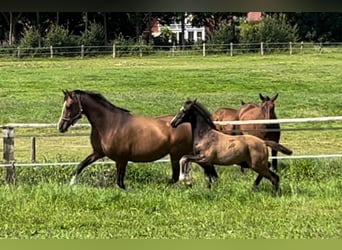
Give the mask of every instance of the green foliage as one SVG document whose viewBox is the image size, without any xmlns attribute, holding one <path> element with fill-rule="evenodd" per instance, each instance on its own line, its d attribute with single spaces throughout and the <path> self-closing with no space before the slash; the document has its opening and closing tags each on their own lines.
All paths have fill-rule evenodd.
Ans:
<svg viewBox="0 0 342 250">
<path fill-rule="evenodd" d="M 62 26 L 54 24 L 52 25 L 51 25 L 49 30 L 45 38 L 45 46 L 61 47 L 62 46 L 72 46 L 77 45 L 77 41 L 75 37 L 71 35 L 67 29 Z"/>
<path fill-rule="evenodd" d="M 28 48 L 26 47 L 32 48 L 39 47 L 40 43 L 40 36 L 39 31 L 34 28 L 35 27 L 31 27 L 29 28 L 24 30 L 23 35 L 23 36 L 20 41 L 20 47 L 21 47 Z"/>
<path fill-rule="evenodd" d="M 130 38 L 126 39 L 121 35 L 114 40 L 114 42 L 116 46 L 116 56 L 139 55 L 141 51 L 145 55 L 146 55 L 151 51 L 153 50 L 153 46 L 151 45 L 144 44 L 142 41 L 138 42 L 133 39 Z"/>
<path fill-rule="evenodd" d="M 206 49 L 211 52 L 215 52 L 216 50 L 220 53 L 229 49 L 230 43 L 234 41 L 235 37 L 235 30 L 234 26 L 228 24 L 228 23 L 224 22 L 220 22 L 217 28 L 213 30 L 208 34 L 207 35 L 206 45 Z"/>
<path fill-rule="evenodd" d="M 241 24 L 240 31 L 240 43 L 258 43 L 263 42 L 267 45 L 271 47 L 271 43 L 285 43 L 284 47 L 288 46 L 287 43 L 292 42 L 298 42 L 298 29 L 296 25 L 291 26 L 288 21 L 285 14 L 276 14 L 272 16 L 267 16 L 263 17 L 262 21 L 258 23 L 245 23 Z"/>
<path fill-rule="evenodd" d="M 100 24 L 95 22 L 90 22 L 90 24 L 88 28 L 85 32 L 82 32 L 80 39 L 80 45 L 91 46 L 101 46 L 105 45 L 105 40 L 104 42 L 105 37 L 105 33 L 104 30 L 103 25 Z"/>
</svg>

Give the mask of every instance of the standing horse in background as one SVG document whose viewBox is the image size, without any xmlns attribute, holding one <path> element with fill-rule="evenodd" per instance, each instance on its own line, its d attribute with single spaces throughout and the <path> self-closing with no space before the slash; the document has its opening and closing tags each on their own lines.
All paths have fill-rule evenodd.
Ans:
<svg viewBox="0 0 342 250">
<path fill-rule="evenodd" d="M 128 110 L 115 106 L 107 100 L 100 94 L 87 91 L 77 90 L 73 91 L 63 91 L 64 95 L 64 103 L 61 117 L 58 126 L 60 132 L 63 133 L 67 131 L 70 126 L 75 124 L 84 114 L 91 125 L 91 133 L 90 138 L 93 152 L 84 159 L 77 167 L 73 174 L 71 184 L 75 183 L 82 170 L 89 165 L 97 160 L 106 156 L 116 162 L 117 174 L 117 185 L 121 188 L 125 189 L 124 179 L 128 161 L 137 162 L 151 162 L 159 159 L 169 154 L 170 156 L 172 168 L 172 183 L 179 181 L 179 160 L 184 154 L 188 154 L 192 152 L 192 140 L 190 126 L 184 126 L 177 129 L 172 128 L 169 122 L 171 116 L 158 119 L 156 118 L 132 115 Z M 208 178 L 217 177 L 217 173 L 212 165 L 202 164 Z"/>
<path fill-rule="evenodd" d="M 171 127 L 177 127 L 183 123 L 190 123 L 193 135 L 193 145 L 194 155 L 186 155 L 181 158 L 180 163 L 181 170 L 180 179 L 185 181 L 190 185 L 190 162 L 194 162 L 200 164 L 207 164 L 230 165 L 237 164 L 250 168 L 259 174 L 258 175 L 252 187 L 257 188 L 261 181 L 264 177 L 270 180 L 277 192 L 279 188 L 279 176 L 269 169 L 268 154 L 268 147 L 271 147 L 273 150 L 280 151 L 285 154 L 292 154 L 291 150 L 279 144 L 272 141 L 265 141 L 252 135 L 230 135 L 219 132 L 211 119 L 211 115 L 207 109 L 201 104 L 195 101 L 188 100 L 184 104 L 178 114 L 171 120 Z"/>
<path fill-rule="evenodd" d="M 237 111 L 237 115 L 236 120 L 244 121 L 245 120 L 273 119 L 277 119 L 275 111 L 275 101 L 279 95 L 277 94 L 271 98 L 267 96 L 265 98 L 260 92 L 259 96 L 262 102 L 261 105 L 256 105 L 253 107 L 247 109 L 243 106 Z M 242 125 L 234 125 L 232 129 L 240 132 L 240 133 L 253 135 L 265 140 L 275 141 L 273 142 L 279 143 L 281 133 L 279 124 L 246 124 Z M 278 170 L 277 169 L 278 162 L 276 158 L 272 158 L 272 166 L 274 170 Z M 271 151 L 272 157 L 277 157 L 277 151 L 272 149 Z"/>
<path fill-rule="evenodd" d="M 229 108 L 225 108 L 225 107 L 217 109 L 212 115 L 211 119 L 215 122 L 216 121 L 235 121 L 239 119 L 239 113 L 242 112 L 246 111 L 259 105 L 251 102 L 247 102 L 241 101 L 241 106 L 239 109 Z M 236 128 L 232 125 L 222 125 L 216 124 L 216 126 L 217 130 L 221 131 L 227 134 L 233 135 L 242 134 L 241 132 L 234 130 Z"/>
</svg>

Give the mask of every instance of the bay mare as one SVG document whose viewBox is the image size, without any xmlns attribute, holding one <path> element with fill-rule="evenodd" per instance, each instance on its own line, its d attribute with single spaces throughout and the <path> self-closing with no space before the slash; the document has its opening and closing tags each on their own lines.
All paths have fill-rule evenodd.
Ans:
<svg viewBox="0 0 342 250">
<path fill-rule="evenodd" d="M 291 150 L 275 142 L 261 139 L 252 135 L 231 135 L 225 134 L 217 130 L 211 119 L 211 115 L 207 109 L 201 104 L 196 101 L 187 100 L 184 104 L 180 111 L 171 121 L 171 126 L 177 127 L 184 123 L 190 123 L 192 128 L 193 138 L 193 146 L 194 154 L 183 156 L 180 161 L 180 179 L 184 180 L 190 185 L 191 179 L 189 175 L 190 167 L 190 162 L 223 165 L 230 165 L 237 164 L 243 167 L 250 168 L 255 171 L 258 175 L 252 187 L 257 188 L 263 178 L 269 179 L 277 192 L 279 188 L 279 176 L 269 169 L 268 154 L 268 147 L 286 154 L 292 154 Z"/>
<path fill-rule="evenodd" d="M 84 114 L 91 125 L 90 141 L 93 151 L 76 167 L 70 184 L 74 184 L 84 168 L 97 160 L 106 156 L 116 162 L 117 176 L 116 182 L 119 187 L 125 189 L 124 178 L 128 161 L 137 162 L 151 162 L 159 159 L 169 154 L 172 168 L 172 183 L 178 182 L 179 176 L 179 160 L 184 154 L 188 154 L 192 152 L 192 140 L 190 126 L 186 125 L 175 129 L 171 127 L 169 121 L 173 116 L 166 116 L 158 118 L 138 116 L 132 114 L 127 110 L 114 105 L 104 98 L 101 94 L 87 91 L 77 90 L 72 91 L 63 91 L 64 95 L 64 103 L 61 117 L 58 123 L 58 130 L 63 133 L 67 131 L 70 126 L 75 124 Z M 201 164 L 207 174 L 207 178 L 218 177 L 214 167 L 206 164 Z"/>
</svg>

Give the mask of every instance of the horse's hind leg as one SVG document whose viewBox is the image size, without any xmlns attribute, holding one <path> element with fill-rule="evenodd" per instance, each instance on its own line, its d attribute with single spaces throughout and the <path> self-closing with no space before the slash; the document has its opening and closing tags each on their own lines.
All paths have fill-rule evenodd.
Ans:
<svg viewBox="0 0 342 250">
<path fill-rule="evenodd" d="M 280 191 L 279 190 L 279 184 L 280 180 L 279 176 L 275 173 L 272 171 L 270 169 L 268 173 L 264 175 L 264 177 L 270 180 L 273 185 L 276 192 Z"/>
<path fill-rule="evenodd" d="M 77 183 L 77 179 L 78 177 L 81 173 L 85 167 L 86 167 L 97 160 L 103 157 L 103 154 L 100 154 L 96 152 L 93 152 L 93 153 L 87 156 L 77 167 L 73 173 L 73 177 L 71 178 L 70 185 L 73 185 Z"/>
<path fill-rule="evenodd" d="M 256 179 L 253 184 L 253 189 L 252 187 L 253 191 L 257 191 L 260 183 L 263 177 L 262 175 L 258 174 L 257 178 Z"/>
</svg>

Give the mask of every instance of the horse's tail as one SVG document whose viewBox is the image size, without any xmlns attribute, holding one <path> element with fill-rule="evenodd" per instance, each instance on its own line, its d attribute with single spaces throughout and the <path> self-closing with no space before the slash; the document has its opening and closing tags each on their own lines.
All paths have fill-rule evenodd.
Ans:
<svg viewBox="0 0 342 250">
<path fill-rule="evenodd" d="M 288 148 L 276 142 L 268 140 L 265 140 L 266 145 L 270 147 L 274 150 L 282 152 L 283 154 L 290 155 L 292 154 L 292 150 L 291 150 Z"/>
</svg>

